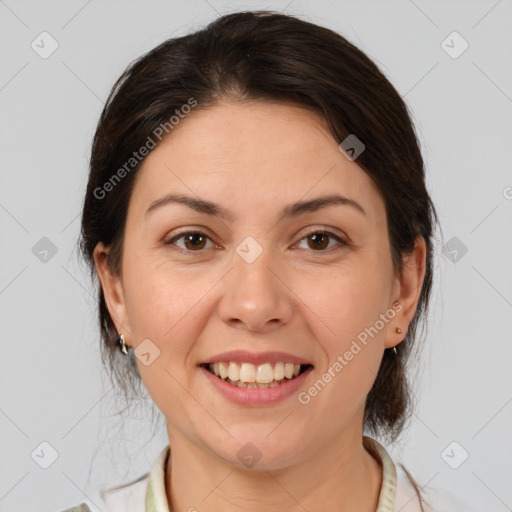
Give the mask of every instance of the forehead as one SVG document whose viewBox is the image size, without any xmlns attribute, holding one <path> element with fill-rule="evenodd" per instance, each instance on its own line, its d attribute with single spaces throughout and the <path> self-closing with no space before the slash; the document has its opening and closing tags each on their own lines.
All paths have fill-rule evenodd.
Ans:
<svg viewBox="0 0 512 512">
<path fill-rule="evenodd" d="M 357 164 L 343 155 L 324 121 L 318 114 L 294 105 L 256 102 L 244 103 L 225 102 L 206 109 L 194 111 L 179 122 L 159 145 L 149 153 L 141 166 L 132 197 L 131 211 L 141 216 L 153 201 L 170 192 L 194 195 L 222 204 L 234 212 L 252 210 L 253 214 L 265 205 L 265 209 L 280 208 L 283 204 L 327 194 L 340 193 L 364 205 L 370 220 L 381 218 L 385 206 L 373 181 Z"/>
</svg>

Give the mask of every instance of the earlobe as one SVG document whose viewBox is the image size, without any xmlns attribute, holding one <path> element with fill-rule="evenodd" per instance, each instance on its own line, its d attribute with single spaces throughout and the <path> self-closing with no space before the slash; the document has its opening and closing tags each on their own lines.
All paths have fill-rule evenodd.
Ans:
<svg viewBox="0 0 512 512">
<path fill-rule="evenodd" d="M 415 241 L 415 245 L 411 254 L 404 256 L 403 261 L 403 267 L 401 275 L 398 279 L 399 289 L 398 296 L 394 296 L 394 303 L 400 303 L 400 310 L 397 314 L 392 328 L 390 334 L 386 340 L 386 348 L 392 347 L 400 343 L 403 339 L 413 318 L 417 308 L 426 272 L 426 244 L 423 236 L 418 236 Z"/>
<path fill-rule="evenodd" d="M 108 310 L 118 332 L 130 335 L 130 333 L 123 287 L 120 276 L 114 274 L 108 264 L 107 257 L 109 250 L 102 242 L 99 242 L 94 249 L 93 256 L 97 273 L 103 292 Z"/>
</svg>

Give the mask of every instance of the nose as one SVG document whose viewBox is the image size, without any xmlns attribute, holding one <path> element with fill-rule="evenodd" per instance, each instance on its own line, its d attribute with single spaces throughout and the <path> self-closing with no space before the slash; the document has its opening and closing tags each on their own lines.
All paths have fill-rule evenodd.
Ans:
<svg viewBox="0 0 512 512">
<path fill-rule="evenodd" d="M 224 292 L 219 305 L 219 314 L 222 320 L 235 328 L 246 329 L 250 331 L 265 333 L 281 327 L 290 321 L 293 311 L 293 294 L 285 277 L 279 270 L 279 266 L 272 258 L 271 251 L 267 249 L 254 261 L 249 263 L 235 253 L 233 261 L 233 268 L 223 280 Z"/>
</svg>

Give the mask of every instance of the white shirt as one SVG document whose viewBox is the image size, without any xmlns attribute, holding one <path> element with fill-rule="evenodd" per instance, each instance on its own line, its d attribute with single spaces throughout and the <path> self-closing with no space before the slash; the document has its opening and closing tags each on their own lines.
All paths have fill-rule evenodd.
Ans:
<svg viewBox="0 0 512 512">
<path fill-rule="evenodd" d="M 79 505 L 62 512 L 169 512 L 165 488 L 165 474 L 168 457 L 170 453 L 170 445 L 167 445 L 159 455 L 151 471 L 143 475 L 136 480 L 122 485 L 96 491 L 90 498 Z M 363 441 L 365 447 L 379 462 L 382 468 L 382 481 L 378 505 L 376 512 L 421 512 L 420 504 L 417 493 L 411 481 L 401 465 L 395 465 L 385 448 L 374 439 L 364 436 Z M 424 512 L 489 512 L 489 510 L 477 509 L 464 502 L 447 491 L 431 489 L 422 493 Z"/>
</svg>

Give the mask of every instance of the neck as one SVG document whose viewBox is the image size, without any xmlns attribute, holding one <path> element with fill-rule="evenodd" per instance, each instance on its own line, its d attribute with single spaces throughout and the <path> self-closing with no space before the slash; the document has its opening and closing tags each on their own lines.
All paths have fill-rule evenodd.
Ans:
<svg viewBox="0 0 512 512">
<path fill-rule="evenodd" d="M 166 491 L 170 511 L 185 510 L 207 512 L 222 510 L 226 512 L 243 510 L 249 512 L 273 511 L 310 512 L 376 512 L 382 479 L 382 469 L 379 462 L 363 447 L 361 431 L 358 435 L 342 436 L 309 453 L 288 467 L 275 470 L 262 470 L 239 468 L 229 464 L 205 450 L 197 447 L 181 436 L 169 435 L 171 452 L 166 469 Z"/>
</svg>

